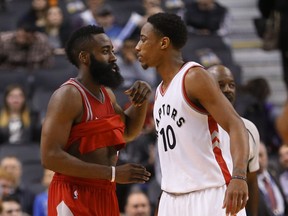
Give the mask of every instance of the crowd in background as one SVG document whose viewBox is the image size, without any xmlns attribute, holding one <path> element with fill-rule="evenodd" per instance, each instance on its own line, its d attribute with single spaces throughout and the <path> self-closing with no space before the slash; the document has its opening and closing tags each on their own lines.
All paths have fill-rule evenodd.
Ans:
<svg viewBox="0 0 288 216">
<path fill-rule="evenodd" d="M 259 153 L 260 171 L 266 170 L 273 175 L 279 187 L 279 196 L 283 195 L 288 203 L 288 100 L 283 106 L 280 114 L 268 99 L 271 93 L 268 81 L 265 77 L 257 77 L 243 83 L 241 75 L 241 68 L 233 58 L 229 35 L 231 31 L 231 15 L 227 7 L 213 0 L 72 0 L 0 0 L 0 13 L 5 14 L 14 9 L 13 4 L 21 3 L 24 7 L 17 10 L 17 19 L 6 20 L 0 19 L 0 79 L 2 84 L 0 88 L 0 194 L 1 206 L 0 215 L 5 216 L 6 209 L 13 209 L 23 215 L 46 216 L 47 189 L 51 180 L 52 172 L 41 168 L 39 150 L 41 126 L 49 99 L 53 91 L 70 77 L 76 76 L 76 69 L 71 66 L 66 59 L 64 50 L 65 44 L 72 32 L 83 25 L 99 25 L 103 26 L 107 35 L 111 38 L 117 58 L 117 62 L 125 81 L 115 92 L 119 104 L 124 108 L 129 106 L 129 100 L 122 92 L 138 79 L 146 81 L 155 89 L 160 82 L 159 78 L 154 69 L 144 70 L 138 62 L 135 47 L 138 41 L 141 27 L 150 15 L 164 11 L 178 14 L 186 22 L 189 33 L 188 41 L 183 50 L 184 59 L 198 62 L 207 68 L 214 65 L 222 64 L 230 68 L 233 73 L 238 90 L 238 94 L 235 109 L 241 116 L 250 120 L 256 125 L 263 145 Z M 152 114 L 153 102 L 152 96 L 143 130 L 139 137 L 119 153 L 119 164 L 129 162 L 142 163 L 152 174 L 152 178 L 148 183 L 137 185 L 117 185 L 117 194 L 119 201 L 120 211 L 126 216 L 136 215 L 138 211 L 147 216 L 151 216 L 157 204 L 161 191 L 160 187 L 161 173 L 157 156 L 156 139 Z M 287 86 L 287 71 L 288 57 L 287 44 L 288 32 L 287 17 L 288 5 L 286 0 L 277 0 L 273 7 L 282 14 L 280 41 L 279 49 L 281 53 L 283 72 L 283 80 Z M 270 1 L 259 0 L 259 9 L 264 17 L 269 15 Z M 31 158 L 23 157 L 23 148 L 28 152 L 30 147 L 37 153 Z M 259 211 L 259 216 L 267 215 Z M 31 174 L 38 177 L 31 179 Z M 263 205 L 271 205 L 264 202 Z"/>
</svg>

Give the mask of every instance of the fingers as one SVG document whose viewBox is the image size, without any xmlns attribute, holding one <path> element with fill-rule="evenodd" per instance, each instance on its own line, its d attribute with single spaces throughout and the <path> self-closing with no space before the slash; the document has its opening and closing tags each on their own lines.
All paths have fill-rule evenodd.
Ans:
<svg viewBox="0 0 288 216">
<path fill-rule="evenodd" d="M 148 181 L 150 179 L 151 173 L 147 171 L 145 167 L 141 165 L 137 164 L 124 164 L 126 165 L 117 166 L 116 169 L 116 182 L 125 184 L 128 183 L 144 183 Z"/>
<path fill-rule="evenodd" d="M 145 167 L 141 165 L 135 164 L 134 163 L 135 169 L 132 175 L 131 176 L 132 180 L 134 180 L 138 182 L 140 181 L 140 182 L 144 183 L 150 179 L 151 173 L 147 171 Z"/>
<path fill-rule="evenodd" d="M 239 181 L 235 181 L 233 182 L 234 186 L 232 186 L 231 182 L 226 191 L 224 200 L 223 204 L 223 208 L 226 208 L 226 215 L 235 215 L 242 209 L 246 206 L 248 198 L 248 190 L 246 190 L 246 188 L 240 186 L 248 186 L 242 183 L 244 182 Z"/>
<path fill-rule="evenodd" d="M 150 174 L 149 172 L 146 173 L 142 173 L 144 174 L 140 173 L 140 174 L 134 173 L 132 177 L 131 175 L 131 181 L 135 182 L 136 183 L 147 183 L 145 182 L 149 181 L 150 177 L 149 178 Z"/>
<path fill-rule="evenodd" d="M 241 202 L 240 206 L 240 210 L 244 208 L 246 205 L 249 198 L 247 197 L 249 196 L 243 195 L 240 202 Z"/>
<path fill-rule="evenodd" d="M 239 195 L 236 193 L 229 198 L 227 198 L 227 201 L 223 203 L 223 208 L 226 208 L 226 215 L 236 215 L 239 211 L 245 207 L 248 199 L 247 199 L 245 195 Z"/>
<path fill-rule="evenodd" d="M 235 193 L 232 197 L 231 195 L 231 199 L 229 199 L 225 207 L 226 207 L 226 215 L 236 215 L 239 211 L 245 207 L 246 203 L 246 201 L 244 202 L 242 198 L 243 197 Z"/>
<path fill-rule="evenodd" d="M 136 81 L 133 86 L 129 89 L 125 91 L 125 94 L 127 94 L 132 102 L 134 106 L 140 106 L 142 105 L 144 101 L 148 99 L 151 92 L 151 88 L 150 87 L 147 83 L 139 81 Z"/>
</svg>

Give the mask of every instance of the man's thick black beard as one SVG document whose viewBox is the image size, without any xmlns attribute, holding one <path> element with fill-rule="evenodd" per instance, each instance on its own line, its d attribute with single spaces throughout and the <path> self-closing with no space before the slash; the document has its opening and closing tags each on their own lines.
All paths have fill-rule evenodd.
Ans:
<svg viewBox="0 0 288 216">
<path fill-rule="evenodd" d="M 120 71 L 118 65 L 115 63 L 104 63 L 96 60 L 94 56 L 92 54 L 90 57 L 90 72 L 92 76 L 94 81 L 101 85 L 114 89 L 118 87 L 122 84 L 124 80 L 122 76 L 119 71 Z"/>
</svg>

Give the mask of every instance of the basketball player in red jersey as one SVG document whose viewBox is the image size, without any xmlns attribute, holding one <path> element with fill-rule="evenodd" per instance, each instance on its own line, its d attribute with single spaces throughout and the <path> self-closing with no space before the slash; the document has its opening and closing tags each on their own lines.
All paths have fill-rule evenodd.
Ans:
<svg viewBox="0 0 288 216">
<path fill-rule="evenodd" d="M 41 157 L 44 168 L 53 170 L 55 174 L 49 188 L 48 199 L 48 216 L 93 216 L 119 216 L 119 209 L 115 189 L 116 183 L 143 183 L 148 181 L 150 174 L 142 165 L 134 164 L 128 164 L 116 166 L 118 151 L 125 146 L 125 142 L 133 140 L 140 132 L 144 123 L 151 88 L 146 82 L 136 81 L 132 87 L 125 92 L 133 104 L 124 112 L 117 103 L 115 96 L 110 88 L 116 88 L 123 80 L 119 72 L 111 41 L 104 32 L 102 27 L 92 26 L 86 26 L 79 29 L 72 34 L 66 46 L 66 53 L 70 62 L 79 69 L 78 76 L 69 80 L 53 93 L 49 103 L 45 120 L 43 126 L 41 140 Z"/>
</svg>

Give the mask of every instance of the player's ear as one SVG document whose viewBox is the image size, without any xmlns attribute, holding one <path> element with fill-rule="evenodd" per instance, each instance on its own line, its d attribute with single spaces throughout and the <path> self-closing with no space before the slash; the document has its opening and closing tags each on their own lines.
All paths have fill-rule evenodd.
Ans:
<svg viewBox="0 0 288 216">
<path fill-rule="evenodd" d="M 85 64 L 89 63 L 89 53 L 88 53 L 85 51 L 80 51 L 79 56 L 78 57 L 81 63 Z"/>
<path fill-rule="evenodd" d="M 165 49 L 169 46 L 170 42 L 170 39 L 167 37 L 163 37 L 160 42 L 161 49 Z"/>
</svg>

